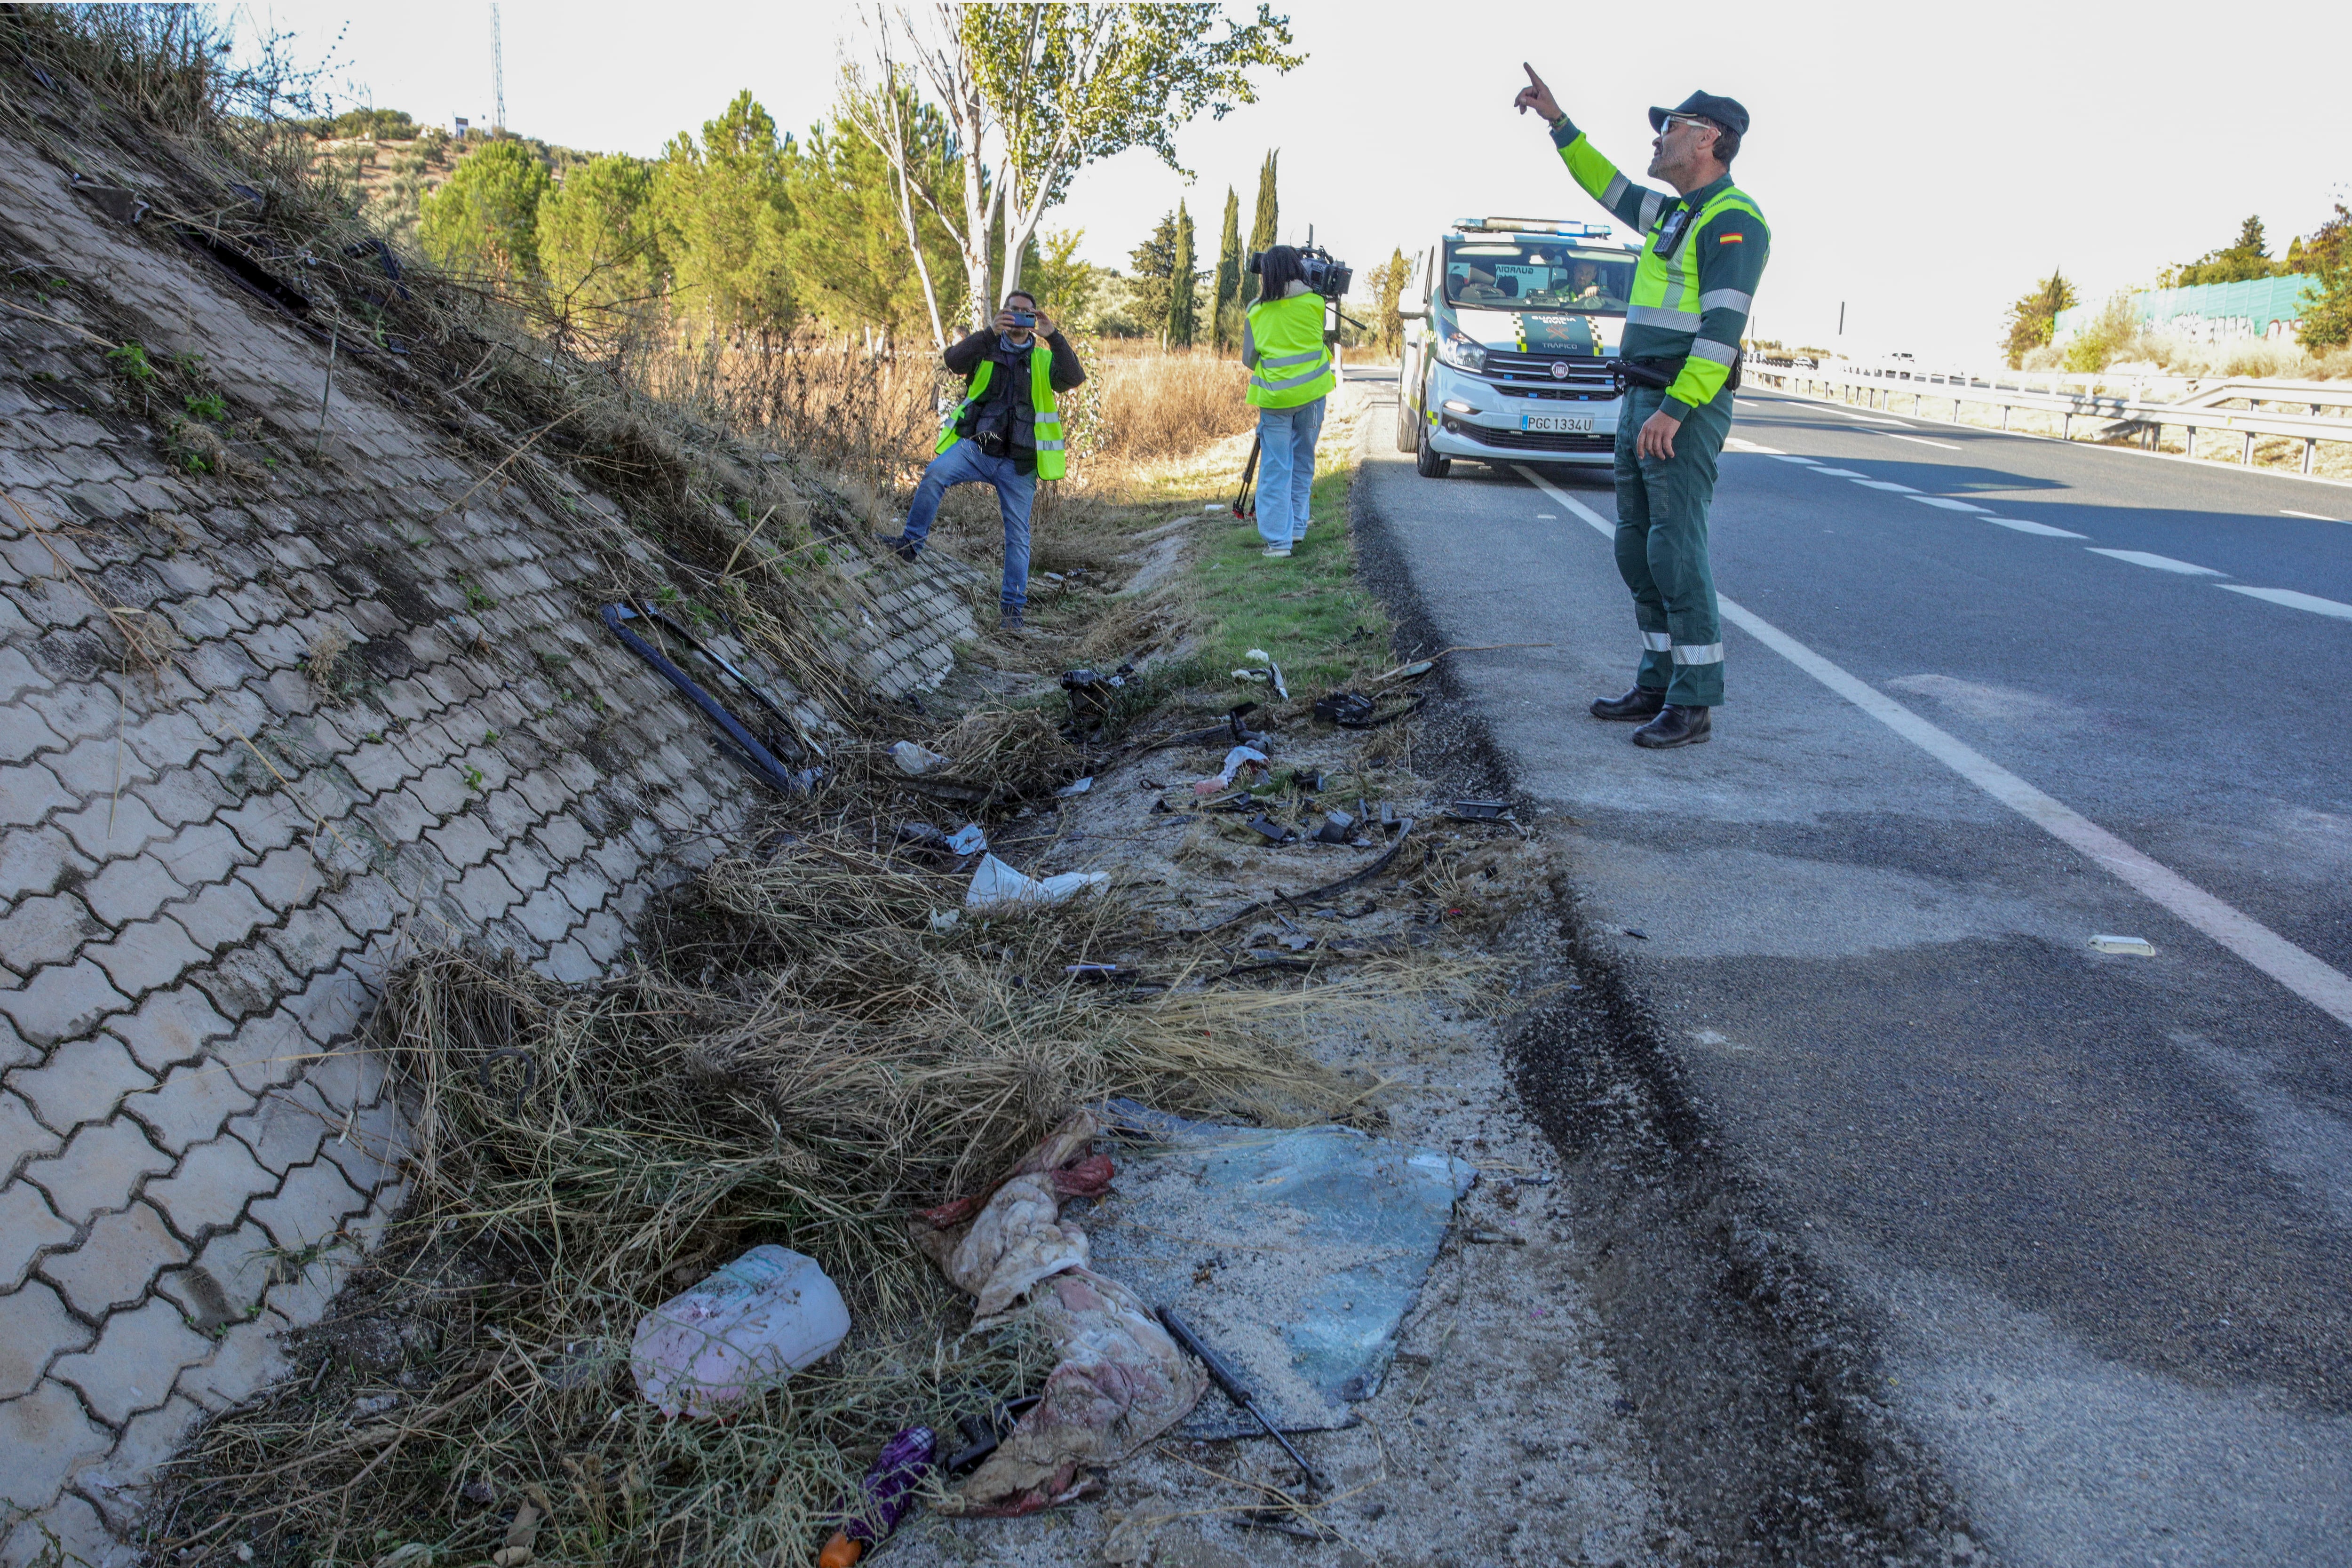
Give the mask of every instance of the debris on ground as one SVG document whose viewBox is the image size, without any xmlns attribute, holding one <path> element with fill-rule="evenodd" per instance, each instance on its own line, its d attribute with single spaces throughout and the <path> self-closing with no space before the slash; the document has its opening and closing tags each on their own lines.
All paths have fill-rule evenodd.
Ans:
<svg viewBox="0 0 2352 1568">
<path fill-rule="evenodd" d="M 741 1402 L 754 1386 L 772 1385 L 831 1353 L 847 1334 L 851 1319 L 838 1289 L 814 1259 L 777 1245 L 753 1247 L 642 1318 L 632 1339 L 630 1368 L 641 1394 L 668 1415 L 710 1416 Z"/>
<path fill-rule="evenodd" d="M 852 1568 L 867 1547 L 887 1539 L 915 1503 L 917 1489 L 931 1470 L 937 1455 L 937 1436 L 929 1426 L 916 1426 L 901 1430 L 887 1444 L 862 1480 L 859 1499 L 845 1507 L 843 1523 L 818 1555 L 819 1568 Z"/>
<path fill-rule="evenodd" d="M 951 766 L 952 759 L 913 742 L 900 740 L 890 747 L 891 758 L 901 773 L 911 778 L 919 778 Z"/>
<path fill-rule="evenodd" d="M 1105 872 L 1069 872 L 1041 879 L 1030 878 L 990 853 L 975 871 L 963 899 L 966 908 L 983 909 L 1004 904 L 1056 904 L 1085 891 L 1107 888 L 1111 878 Z"/>
<path fill-rule="evenodd" d="M 1234 679 L 1270 685 L 1277 698 L 1288 702 L 1290 696 L 1281 668 L 1265 649 L 1250 647 L 1244 656 L 1252 662 L 1250 667 L 1234 669 L 1233 676 Z"/>
<path fill-rule="evenodd" d="M 2154 945 L 2144 938 L 2135 936 L 2095 934 L 2090 938 L 2090 945 L 2099 952 L 2153 956 L 2155 952 Z"/>
</svg>

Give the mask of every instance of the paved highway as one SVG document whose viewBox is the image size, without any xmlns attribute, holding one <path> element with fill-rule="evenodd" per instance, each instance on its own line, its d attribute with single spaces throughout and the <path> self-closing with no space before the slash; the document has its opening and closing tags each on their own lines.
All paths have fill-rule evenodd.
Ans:
<svg viewBox="0 0 2352 1568">
<path fill-rule="evenodd" d="M 1879 1326 L 1889 1401 L 1956 1485 L 1982 1539 L 2017 1564 L 2352 1563 L 2352 489 L 1937 425 L 1761 392 L 1743 394 L 1713 516 L 1730 692 L 1708 745 L 1650 754 L 1582 709 L 1628 686 L 1639 642 L 1602 528 L 1615 513 L 1605 471 L 1455 468 L 1428 481 L 1376 433 L 1360 498 L 1446 643 L 1551 642 L 1553 649 L 1462 656 L 1454 673 L 1528 799 L 1559 815 L 1587 907 L 1617 939 L 1728 1145 Z M 2145 937 L 2154 956 L 2095 952 L 2095 932 Z"/>
</svg>

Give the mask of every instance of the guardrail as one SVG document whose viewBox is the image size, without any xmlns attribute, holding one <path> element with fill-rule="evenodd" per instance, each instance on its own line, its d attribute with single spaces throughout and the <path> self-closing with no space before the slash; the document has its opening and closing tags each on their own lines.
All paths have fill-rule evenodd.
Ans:
<svg viewBox="0 0 2352 1568">
<path fill-rule="evenodd" d="M 2352 419 L 2322 417 L 2321 405 L 2352 406 L 2352 392 L 2305 383 L 2291 391 L 2273 385 L 2234 395 L 2309 403 L 2309 414 L 2288 414 L 2255 409 L 2238 410 L 2212 407 L 2202 395 L 2174 401 L 2151 400 L 2139 395 L 2032 390 L 2023 384 L 2042 373 L 2014 373 L 2015 386 L 2002 386 L 2000 378 L 1958 372 L 1900 372 L 1854 367 L 1811 367 L 1769 359 L 1749 359 L 1743 374 L 1779 386 L 1887 410 L 1901 395 L 1914 397 L 1913 413 L 1924 417 L 1926 402 L 1951 400 L 1955 424 L 1964 404 L 1991 405 L 2001 408 L 2001 429 L 2009 429 L 2011 409 L 2028 408 L 2060 416 L 2062 438 L 2069 439 L 2075 417 L 2106 419 L 2111 430 L 2140 435 L 2147 449 L 2156 450 L 2167 425 L 2183 427 L 2192 455 L 2199 431 L 2229 431 L 2244 437 L 2242 461 L 2251 467 L 2256 437 L 2273 436 L 2304 440 L 2302 473 L 2311 474 L 2320 441 L 2352 444 Z"/>
</svg>

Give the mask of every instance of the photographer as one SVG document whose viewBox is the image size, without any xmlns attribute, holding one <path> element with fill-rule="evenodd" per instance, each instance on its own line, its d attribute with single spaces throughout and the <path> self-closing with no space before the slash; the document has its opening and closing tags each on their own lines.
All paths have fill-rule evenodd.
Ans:
<svg viewBox="0 0 2352 1568">
<path fill-rule="evenodd" d="M 1326 331 L 1326 300 L 1309 288 L 1297 249 L 1276 245 L 1263 253 L 1256 268 L 1262 275 L 1261 300 L 1246 312 L 1242 360 L 1253 373 L 1246 401 L 1258 409 L 1261 465 L 1256 513 L 1265 559 L 1286 559 L 1307 534 L 1317 446 L 1328 394 L 1338 384 Z"/>
<path fill-rule="evenodd" d="M 943 426 L 899 537 L 882 540 L 906 562 L 918 559 L 946 489 L 961 483 L 985 482 L 997 491 L 1004 534 L 999 631 L 1023 630 L 1030 554 L 1029 520 L 1036 481 L 1060 479 L 1066 472 L 1065 443 L 1055 395 L 1082 384 L 1086 374 L 1071 345 L 1027 291 L 1011 292 L 990 329 L 972 333 L 946 350 L 942 361 L 950 372 L 970 378 L 966 397 Z"/>
</svg>

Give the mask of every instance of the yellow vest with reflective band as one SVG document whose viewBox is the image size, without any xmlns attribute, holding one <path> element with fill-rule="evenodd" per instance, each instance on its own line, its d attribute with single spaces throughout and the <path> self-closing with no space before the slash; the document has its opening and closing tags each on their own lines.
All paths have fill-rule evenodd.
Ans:
<svg viewBox="0 0 2352 1568">
<path fill-rule="evenodd" d="M 1050 380 L 1051 350 L 1044 340 L 1033 338 L 1030 357 L 1037 479 L 1056 481 L 1066 475 L 1066 445 Z M 961 437 L 959 429 L 966 415 L 975 410 L 985 394 L 997 361 L 983 357 L 970 384 L 967 397 L 947 419 L 935 445 L 935 453 L 946 453 Z"/>
<path fill-rule="evenodd" d="M 1325 318 L 1323 299 L 1311 291 L 1252 306 L 1247 315 L 1251 342 L 1258 356 L 1245 400 L 1250 405 L 1278 409 L 1300 406 L 1329 394 L 1336 386 L 1336 373 L 1324 340 Z"/>
<path fill-rule="evenodd" d="M 1748 197 L 1735 186 L 1727 185 L 1705 203 L 1683 228 L 1671 256 L 1661 256 L 1657 247 L 1661 231 L 1675 214 L 1678 204 L 1667 201 L 1651 227 L 1637 265 L 1625 319 L 1629 326 L 1644 326 L 1695 334 L 1699 331 L 1703 310 L 1694 236 L 1726 209 L 1744 212 L 1762 222 L 1762 216 Z"/>
</svg>

